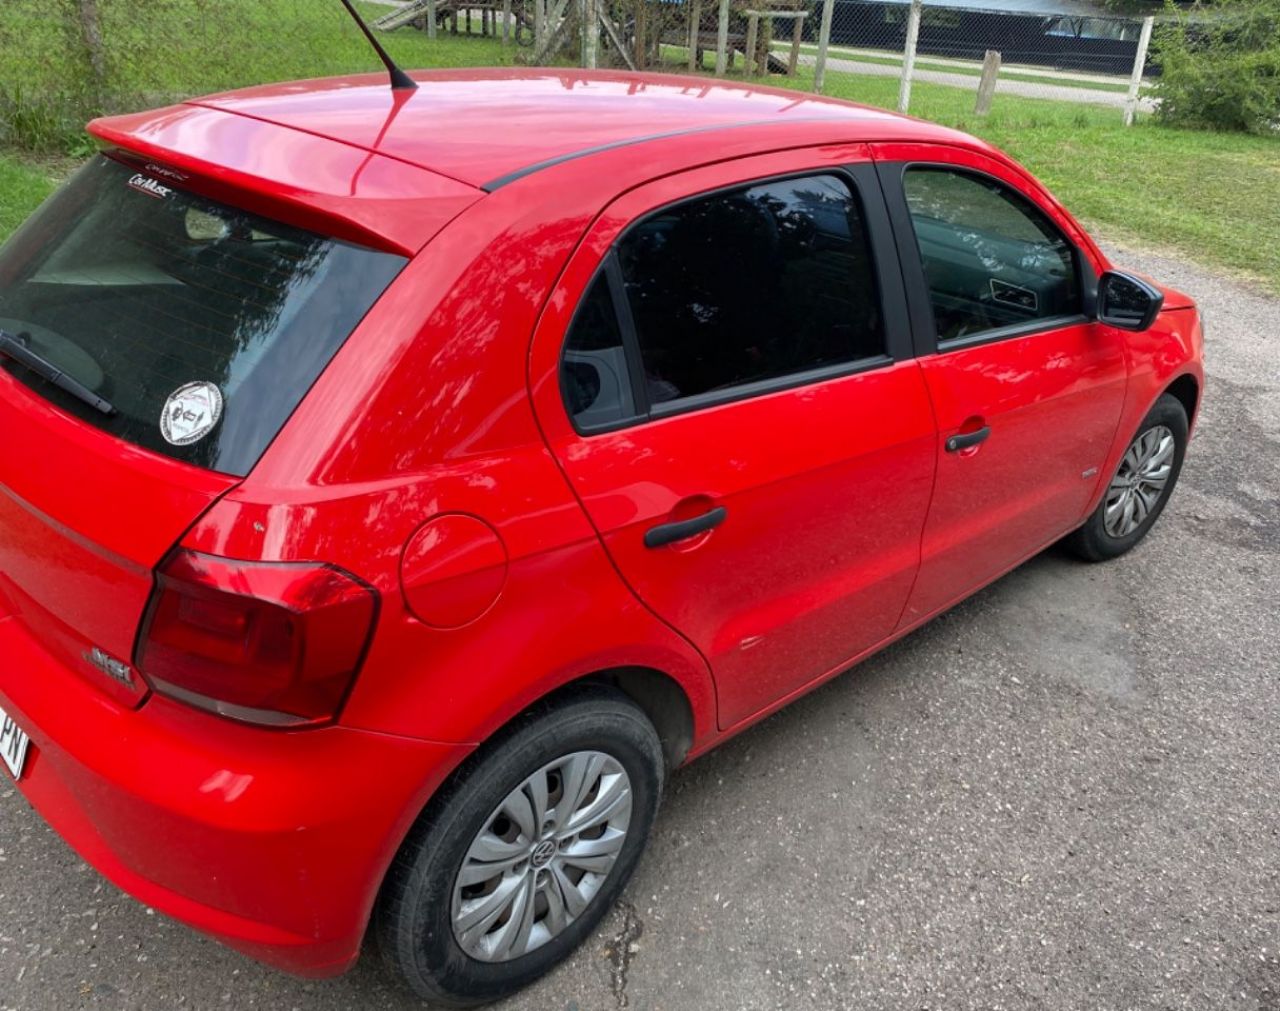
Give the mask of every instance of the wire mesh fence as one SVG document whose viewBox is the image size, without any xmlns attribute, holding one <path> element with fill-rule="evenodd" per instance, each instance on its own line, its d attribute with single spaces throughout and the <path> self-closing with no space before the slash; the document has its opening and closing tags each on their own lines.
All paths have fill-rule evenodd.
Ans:
<svg viewBox="0 0 1280 1011">
<path fill-rule="evenodd" d="M 1129 18 L 997 12 L 928 3 L 918 7 L 914 28 L 911 3 L 894 0 L 356 0 L 395 58 L 410 67 L 545 63 L 746 76 L 908 109 L 912 85 L 980 93 L 985 65 L 994 102 L 1030 98 L 1127 110 L 1145 108 L 1139 93 L 1146 66 L 1143 22 Z M 0 141 L 38 149 L 66 147 L 90 116 L 152 106 L 199 94 L 263 82 L 378 70 L 377 60 L 338 0 L 6 0 L 0 7 Z"/>
<path fill-rule="evenodd" d="M 1007 63 L 1046 69 L 1128 77 L 1136 55 L 1142 21 L 1123 17 L 1023 13 L 925 4 L 921 13 L 917 49 L 919 55 L 981 62 L 986 50 L 1000 50 Z M 910 12 L 909 3 L 859 0 L 835 0 L 831 44 L 900 54 L 904 48 Z"/>
<path fill-rule="evenodd" d="M 1027 13 L 887 0 L 504 0 L 496 11 L 499 23 L 527 33 L 532 63 L 562 60 L 635 69 L 703 71 L 723 76 L 785 76 L 795 86 L 848 93 L 851 82 L 887 82 L 898 89 L 893 105 L 908 112 L 911 86 L 916 83 L 973 92 L 978 114 L 1004 98 L 1030 98 L 1113 109 L 1128 120 L 1152 104 L 1141 94 L 1153 70 L 1147 56 L 1152 20 L 1112 16 Z M 417 13 L 416 27 L 457 19 L 456 4 L 475 0 L 407 0 L 401 10 Z M 883 99 L 883 89 L 868 88 L 867 99 Z"/>
<path fill-rule="evenodd" d="M 1143 79 L 1153 71 L 1146 61 L 1150 29 L 1141 18 L 1024 13 L 921 4 L 912 47 L 912 8 L 909 3 L 835 0 L 827 59 L 828 73 L 891 77 L 978 92 L 985 72 L 993 75 L 992 94 L 1042 99 L 1125 109 L 1130 100 L 1136 66 L 1140 93 Z M 814 35 L 811 50 L 816 55 L 818 38 Z M 909 74 L 903 70 L 910 58 Z M 1139 109 L 1147 107 L 1139 97 Z"/>
</svg>

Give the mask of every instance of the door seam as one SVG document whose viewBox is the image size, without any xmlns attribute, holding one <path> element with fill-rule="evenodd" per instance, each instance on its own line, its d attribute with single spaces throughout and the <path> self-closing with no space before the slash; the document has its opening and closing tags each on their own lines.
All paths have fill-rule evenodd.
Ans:
<svg viewBox="0 0 1280 1011">
<path fill-rule="evenodd" d="M 937 411 L 922 362 L 918 356 L 915 360 L 917 371 L 923 386 L 933 422 L 934 436 L 933 470 L 928 501 L 918 540 L 917 566 L 910 586 L 897 619 L 890 634 L 897 631 L 901 626 L 915 593 L 923 566 L 925 538 L 935 498 L 941 461 L 940 457 L 941 433 Z"/>
</svg>

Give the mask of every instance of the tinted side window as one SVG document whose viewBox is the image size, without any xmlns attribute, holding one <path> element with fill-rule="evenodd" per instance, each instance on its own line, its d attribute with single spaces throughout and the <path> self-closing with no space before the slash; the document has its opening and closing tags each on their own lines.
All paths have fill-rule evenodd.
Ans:
<svg viewBox="0 0 1280 1011">
<path fill-rule="evenodd" d="M 637 413 L 632 391 L 625 350 L 615 306 L 606 275 L 602 272 L 593 283 L 574 316 L 566 342 L 561 368 L 562 391 L 568 411 L 581 429 L 611 425 L 634 417 Z"/>
<path fill-rule="evenodd" d="M 905 173 L 905 191 L 929 288 L 939 340 L 954 339 L 1040 319 L 1078 314 L 1082 307 L 1073 247 L 1043 213 L 1021 196 L 990 179 L 948 169 L 912 168 Z"/>
<path fill-rule="evenodd" d="M 884 355 L 883 323 L 863 215 L 850 186 L 837 176 L 821 175 L 759 184 L 686 202 L 652 214 L 627 232 L 617 251 L 644 369 L 644 389 L 651 405 Z"/>
</svg>

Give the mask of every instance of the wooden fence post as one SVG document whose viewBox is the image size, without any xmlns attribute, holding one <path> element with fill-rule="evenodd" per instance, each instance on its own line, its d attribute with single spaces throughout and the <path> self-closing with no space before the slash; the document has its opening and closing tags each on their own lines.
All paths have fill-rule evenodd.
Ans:
<svg viewBox="0 0 1280 1011">
<path fill-rule="evenodd" d="M 512 0 L 503 0 L 502 9 L 502 36 L 501 41 L 503 46 L 509 45 L 511 41 Z"/>
<path fill-rule="evenodd" d="M 756 52 L 759 26 L 759 16 L 758 12 L 750 11 L 748 15 L 748 26 L 744 50 L 745 63 L 744 68 L 744 76 L 749 77 L 755 76 L 756 72 L 755 66 L 757 53 Z"/>
<path fill-rule="evenodd" d="M 700 32 L 702 8 L 702 0 L 693 0 L 691 10 L 690 18 L 689 49 L 687 61 L 687 69 L 691 71 L 700 69 L 698 57 L 700 38 Z"/>
<path fill-rule="evenodd" d="M 814 92 L 820 94 L 823 90 L 826 64 L 834 10 L 834 0 L 824 0 L 821 19 L 818 44 L 818 51 L 815 62 L 814 77 Z"/>
<path fill-rule="evenodd" d="M 753 51 L 754 65 L 757 73 L 761 75 L 767 75 L 769 71 L 769 59 L 774 37 L 775 19 L 765 13 L 761 26 L 757 50 Z"/>
<path fill-rule="evenodd" d="M 720 78 L 725 75 L 727 67 L 728 49 L 728 37 L 730 0 L 720 0 L 718 23 L 715 75 Z M 828 4 L 834 0 L 827 0 Z"/>
<path fill-rule="evenodd" d="M 1125 126 L 1131 126 L 1135 120 L 1138 98 L 1154 23 L 1154 16 L 1147 16 L 1143 20 L 1139 41 L 1130 80 L 1128 93 L 1125 105 L 1123 122 Z"/>
<path fill-rule="evenodd" d="M 975 105 L 975 115 L 982 116 L 989 114 L 1000 69 L 1002 60 L 1000 51 L 986 50 Z"/>
<path fill-rule="evenodd" d="M 437 5 L 436 0 L 428 0 L 427 9 L 427 31 L 428 39 L 433 40 L 437 39 Z"/>
<path fill-rule="evenodd" d="M 645 69 L 649 63 L 648 56 L 648 41 L 647 6 L 645 2 L 640 2 L 635 5 L 635 20 L 634 59 L 638 68 Z"/>
<path fill-rule="evenodd" d="M 598 12 L 598 0 L 583 0 L 583 12 L 582 16 L 584 36 L 583 41 L 583 65 L 588 69 L 596 69 L 598 64 L 598 47 L 600 31 L 600 26 Z"/>
<path fill-rule="evenodd" d="M 796 77 L 800 52 L 803 35 L 803 28 L 806 18 L 797 16 L 793 19 L 793 32 L 788 61 L 787 76 Z"/>
<path fill-rule="evenodd" d="M 916 56 L 918 38 L 923 5 L 922 0 L 912 0 L 908 18 L 904 51 L 904 55 L 897 108 L 898 113 L 907 114 L 909 107 L 911 86 Z"/>
</svg>

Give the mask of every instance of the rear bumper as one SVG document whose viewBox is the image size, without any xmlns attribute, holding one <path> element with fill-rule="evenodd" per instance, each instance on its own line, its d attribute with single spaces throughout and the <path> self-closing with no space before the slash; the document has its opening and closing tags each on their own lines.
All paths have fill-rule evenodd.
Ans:
<svg viewBox="0 0 1280 1011">
<path fill-rule="evenodd" d="M 300 975 L 325 976 L 343 973 L 356 959 L 372 905 L 386 867 L 421 806 L 470 749 L 467 745 L 440 744 L 338 727 L 291 733 L 247 728 L 154 696 L 138 710 L 123 709 L 52 658 L 12 619 L 0 619 L 0 704 L 31 737 L 33 746 L 19 788 L 33 806 L 86 861 L 135 898 L 263 962 Z"/>
</svg>

